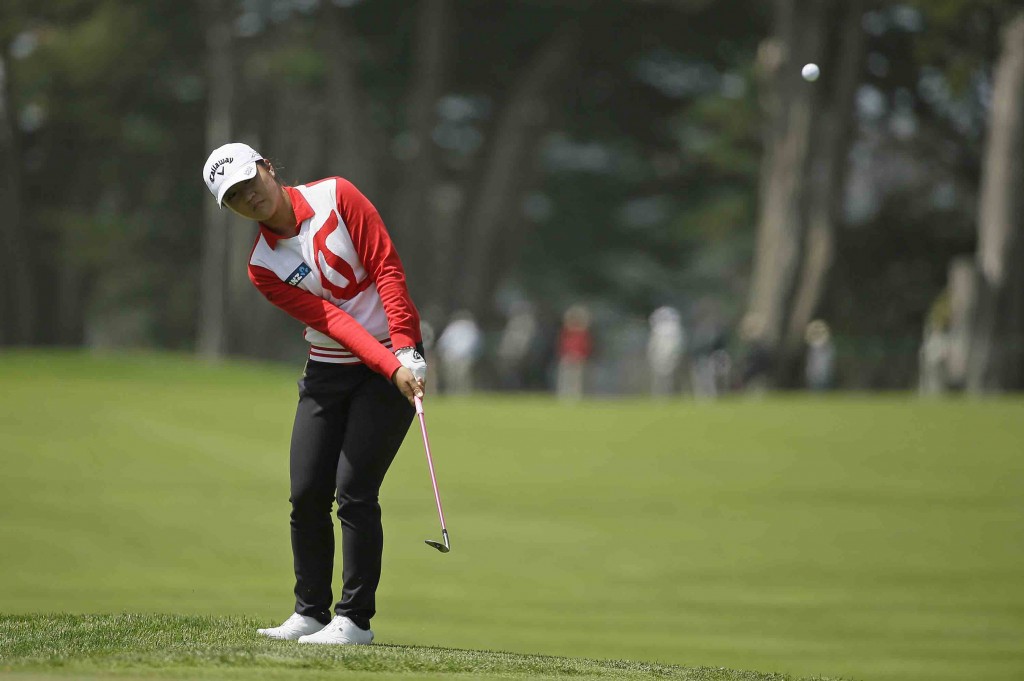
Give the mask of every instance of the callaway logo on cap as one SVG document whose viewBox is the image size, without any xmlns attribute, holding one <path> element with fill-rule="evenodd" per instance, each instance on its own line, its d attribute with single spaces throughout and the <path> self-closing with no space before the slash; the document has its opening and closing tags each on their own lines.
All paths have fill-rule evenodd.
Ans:
<svg viewBox="0 0 1024 681">
<path fill-rule="evenodd" d="M 214 150 L 208 158 L 204 166 L 203 175 L 208 188 L 217 200 L 219 205 L 222 205 L 224 195 L 231 186 L 255 176 L 257 172 L 256 163 L 263 158 L 259 153 L 244 143 L 228 143 Z"/>
</svg>

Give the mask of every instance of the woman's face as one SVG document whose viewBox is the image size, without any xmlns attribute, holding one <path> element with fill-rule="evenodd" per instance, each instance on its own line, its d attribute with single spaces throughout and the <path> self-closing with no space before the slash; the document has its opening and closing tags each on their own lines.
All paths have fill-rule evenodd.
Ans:
<svg viewBox="0 0 1024 681">
<path fill-rule="evenodd" d="M 273 215 L 282 199 L 280 188 L 267 166 L 262 163 L 257 163 L 257 174 L 247 180 L 238 183 L 229 188 L 224 197 L 224 204 L 244 218 L 262 222 L 267 220 Z"/>
</svg>

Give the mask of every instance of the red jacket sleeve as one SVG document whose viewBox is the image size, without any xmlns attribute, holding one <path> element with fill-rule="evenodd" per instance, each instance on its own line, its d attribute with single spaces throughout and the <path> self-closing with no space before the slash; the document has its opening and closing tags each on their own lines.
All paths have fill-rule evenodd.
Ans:
<svg viewBox="0 0 1024 681">
<path fill-rule="evenodd" d="M 390 336 L 394 350 L 421 342 L 420 318 L 407 289 L 404 269 L 383 222 L 374 206 L 352 183 L 342 178 L 336 178 L 337 188 L 338 209 L 348 227 L 350 235 L 358 255 L 369 276 L 375 283 L 388 319 Z"/>
<path fill-rule="evenodd" d="M 260 292 L 272 303 L 303 323 L 342 344 L 372 369 L 390 379 L 401 364 L 397 358 L 352 317 L 328 301 L 282 281 L 270 270 L 259 266 L 250 265 L 248 269 L 249 278 Z"/>
</svg>

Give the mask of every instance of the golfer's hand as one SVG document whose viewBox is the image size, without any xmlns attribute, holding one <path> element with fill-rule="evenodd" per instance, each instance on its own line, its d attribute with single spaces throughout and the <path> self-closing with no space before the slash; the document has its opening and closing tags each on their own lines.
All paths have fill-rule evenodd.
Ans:
<svg viewBox="0 0 1024 681">
<path fill-rule="evenodd" d="M 414 404 L 414 397 L 423 397 L 425 387 L 423 382 L 417 380 L 410 369 L 403 366 L 398 368 L 392 376 L 392 381 L 399 390 L 408 400 L 410 404 Z"/>
<path fill-rule="evenodd" d="M 427 366 L 424 358 L 415 347 L 404 347 L 395 351 L 396 356 L 404 367 L 410 369 L 417 380 L 425 384 L 427 373 Z"/>
</svg>

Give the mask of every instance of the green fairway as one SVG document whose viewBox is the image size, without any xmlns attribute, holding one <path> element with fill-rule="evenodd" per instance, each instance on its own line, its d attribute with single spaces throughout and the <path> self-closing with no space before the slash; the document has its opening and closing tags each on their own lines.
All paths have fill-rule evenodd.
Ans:
<svg viewBox="0 0 1024 681">
<path fill-rule="evenodd" d="M 341 667 L 381 673 L 372 678 L 440 678 L 457 671 L 469 678 L 621 678 L 766 679 L 768 672 L 868 680 L 1024 679 L 1024 399 L 921 401 L 908 396 L 786 397 L 704 404 L 623 399 L 564 405 L 543 397 L 428 398 L 426 418 L 454 550 L 443 556 L 422 543 L 440 535 L 422 446 L 415 425 L 384 484 L 385 564 L 374 628 L 381 645 L 369 651 L 296 651 L 296 645 L 257 641 L 246 630 L 284 620 L 293 605 L 288 523 L 288 444 L 299 368 L 238 363 L 209 366 L 190 358 L 159 355 L 102 356 L 56 353 L 0 353 L 0 666 L 1 670 L 89 676 L 212 678 L 334 678 Z M 179 615 L 140 620 L 160 635 L 141 638 L 136 658 L 125 641 L 92 649 L 42 615 L 46 613 Z M 758 670 L 756 674 L 590 663 L 585 659 L 626 660 L 709 669 Z M 471 649 L 584 659 L 492 658 Z M 186 639 L 164 665 L 157 653 L 177 632 Z M 97 621 L 116 631 L 118 619 L 59 620 L 67 631 Z M 211 618 L 179 616 L 231 616 L 220 628 Z M 63 668 L 50 656 L 68 650 Z"/>
</svg>

